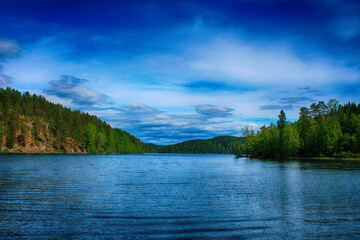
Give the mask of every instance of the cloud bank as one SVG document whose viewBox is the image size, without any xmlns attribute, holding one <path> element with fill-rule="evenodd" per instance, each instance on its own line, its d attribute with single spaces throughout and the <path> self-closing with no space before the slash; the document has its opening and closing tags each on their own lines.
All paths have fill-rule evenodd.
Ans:
<svg viewBox="0 0 360 240">
<path fill-rule="evenodd" d="M 232 109 L 222 106 L 206 104 L 204 105 L 196 105 L 194 108 L 195 112 L 192 114 L 171 114 L 148 106 L 144 104 L 134 103 L 116 109 L 118 113 L 104 114 L 102 117 L 113 125 L 130 132 L 141 138 L 143 141 L 148 142 L 164 144 L 169 144 L 192 139 L 202 139 L 222 135 L 240 135 L 239 124 L 231 118 L 231 113 Z"/>
</svg>

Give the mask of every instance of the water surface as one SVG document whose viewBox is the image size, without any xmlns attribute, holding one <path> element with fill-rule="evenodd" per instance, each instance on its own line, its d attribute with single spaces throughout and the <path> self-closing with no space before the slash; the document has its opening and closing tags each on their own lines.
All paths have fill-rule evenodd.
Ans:
<svg viewBox="0 0 360 240">
<path fill-rule="evenodd" d="M 231 155 L 144 154 L 139 155 L 0 155 L 0 238 L 5 239 L 21 238 L 102 239 L 116 238 L 121 239 L 288 239 L 318 239 L 331 237 L 335 239 L 360 238 L 360 162 L 352 161 L 271 161 L 251 160 L 243 158 L 236 159 Z"/>
</svg>

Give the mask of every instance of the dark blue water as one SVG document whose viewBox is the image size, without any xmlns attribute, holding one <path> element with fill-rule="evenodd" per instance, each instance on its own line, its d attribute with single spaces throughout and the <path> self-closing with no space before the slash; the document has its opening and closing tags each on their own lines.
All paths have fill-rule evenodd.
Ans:
<svg viewBox="0 0 360 240">
<path fill-rule="evenodd" d="M 0 155 L 0 239 L 36 239 L 40 238 L 81 239 L 209 239 L 318 239 L 324 238 L 345 239 L 360 238 L 360 162 L 332 161 L 292 161 L 288 162 L 236 159 L 231 155 L 191 155 L 169 154 L 148 154 L 144 155 L 98 155 L 78 156 L 68 155 L 38 156 Z"/>
</svg>

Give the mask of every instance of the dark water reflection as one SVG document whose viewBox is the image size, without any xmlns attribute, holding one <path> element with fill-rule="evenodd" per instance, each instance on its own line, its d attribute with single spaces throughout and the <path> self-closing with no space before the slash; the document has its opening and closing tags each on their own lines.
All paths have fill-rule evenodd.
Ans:
<svg viewBox="0 0 360 240">
<path fill-rule="evenodd" d="M 324 238 L 345 239 L 360 238 L 360 162 L 352 161 L 288 161 L 284 162 L 237 159 L 230 155 L 191 155 L 169 154 L 145 154 L 147 155 L 75 156 L 28 156 L 4 155 L 0 156 L 0 238 L 5 239 L 21 238 L 102 239 L 116 238 L 121 239 L 244 239 L 317 239 Z"/>
</svg>

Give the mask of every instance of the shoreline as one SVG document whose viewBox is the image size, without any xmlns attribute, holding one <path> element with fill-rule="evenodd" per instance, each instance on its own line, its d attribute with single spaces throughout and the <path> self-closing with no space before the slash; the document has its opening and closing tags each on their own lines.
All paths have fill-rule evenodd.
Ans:
<svg viewBox="0 0 360 240">
<path fill-rule="evenodd" d="M 300 160 L 328 160 L 330 161 L 337 160 L 354 161 L 360 161 L 360 158 L 355 158 L 347 157 L 343 158 L 329 157 L 292 157 L 289 159 Z"/>
<path fill-rule="evenodd" d="M 315 160 L 332 161 L 336 160 L 345 161 L 360 161 L 360 158 L 355 158 L 347 157 L 343 158 L 329 157 L 292 157 L 286 158 L 280 159 L 282 158 L 276 159 L 277 158 L 273 159 L 269 158 L 270 159 L 253 158 L 244 156 L 234 156 L 237 158 L 258 159 L 263 160 L 277 160 L 281 161 L 296 160 Z"/>
<path fill-rule="evenodd" d="M 3 155 L 128 155 L 145 154 L 143 153 L 121 153 L 123 154 L 117 153 L 97 153 L 99 154 L 93 153 L 53 153 L 37 152 L 39 153 L 33 152 L 2 152 L 1 151 L 0 156 Z"/>
<path fill-rule="evenodd" d="M 104 153 L 80 153 L 72 152 L 74 153 L 48 152 L 0 152 L 0 156 L 3 155 L 133 155 L 142 154 L 140 155 L 149 154 L 159 154 L 157 153 Z M 360 158 L 352 158 L 350 157 L 346 158 L 324 157 L 291 157 L 283 159 L 270 159 L 252 158 L 244 156 L 238 156 L 234 155 L 234 157 L 237 158 L 257 159 L 262 160 L 276 160 L 280 161 L 303 160 L 310 160 L 329 161 L 333 161 L 337 160 L 344 161 L 360 161 Z M 214 155 L 210 153 L 164 153 L 167 154 L 187 154 L 192 155 L 190 154 L 199 155 Z M 217 155 L 224 155 L 222 154 L 214 154 Z M 227 155 L 232 155 L 234 154 L 224 154 Z"/>
</svg>

